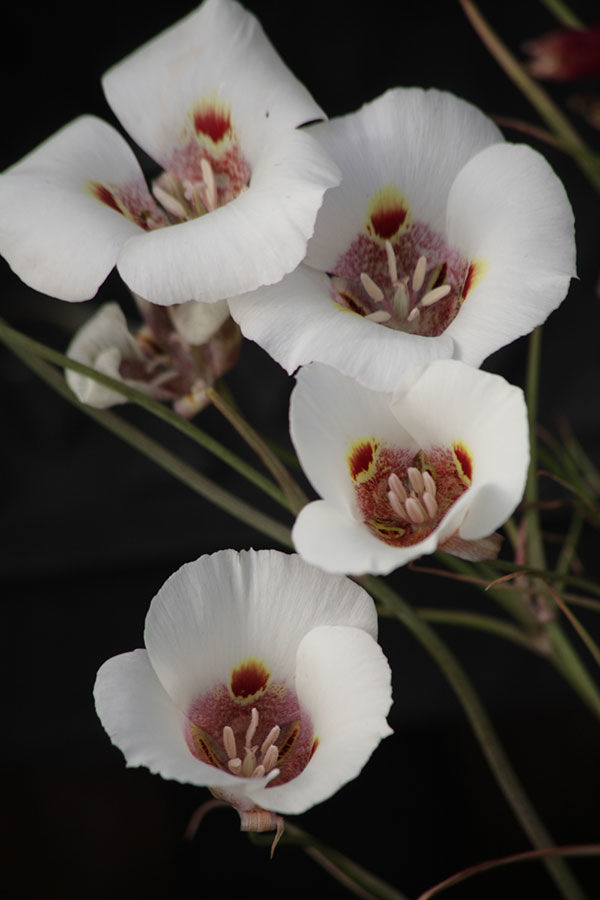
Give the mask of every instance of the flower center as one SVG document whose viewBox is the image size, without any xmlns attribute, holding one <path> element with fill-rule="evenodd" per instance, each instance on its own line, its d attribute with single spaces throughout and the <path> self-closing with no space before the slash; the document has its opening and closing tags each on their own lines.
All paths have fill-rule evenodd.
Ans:
<svg viewBox="0 0 600 900">
<path fill-rule="evenodd" d="M 348 458 L 350 474 L 353 481 L 358 512 L 364 523 L 375 536 L 391 546 L 411 546 L 421 541 L 434 530 L 451 507 L 470 485 L 472 473 L 471 455 L 462 443 L 456 442 L 449 448 L 439 447 L 413 454 L 408 450 L 387 447 L 371 438 L 354 445 Z M 369 460 L 367 465 L 357 465 L 358 459 Z"/>
<path fill-rule="evenodd" d="M 393 329 L 426 336 L 436 336 L 442 333 L 456 316 L 462 303 L 473 284 L 475 266 L 451 249 L 442 238 L 427 227 L 416 223 L 407 231 L 390 240 L 376 241 L 364 234 L 359 235 L 345 254 L 337 261 L 331 283 L 332 297 L 339 305 L 369 320 Z"/>
<path fill-rule="evenodd" d="M 244 695 L 233 696 L 224 684 L 195 700 L 188 714 L 185 731 L 185 738 L 191 753 L 203 762 L 241 777 L 252 778 L 263 777 L 277 767 L 279 772 L 268 785 L 283 784 L 295 777 L 306 767 L 318 745 L 318 739 L 314 736 L 310 717 L 299 705 L 294 691 L 282 684 L 269 684 L 261 687 L 251 695 L 251 707 Z"/>
</svg>

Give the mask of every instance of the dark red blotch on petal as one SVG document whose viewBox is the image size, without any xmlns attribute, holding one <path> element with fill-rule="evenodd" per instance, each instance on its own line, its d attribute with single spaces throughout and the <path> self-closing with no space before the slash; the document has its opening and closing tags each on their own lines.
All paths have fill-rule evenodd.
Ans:
<svg viewBox="0 0 600 900">
<path fill-rule="evenodd" d="M 215 143 L 221 141 L 231 130 L 231 120 L 228 113 L 220 111 L 214 107 L 209 107 L 201 111 L 197 111 L 194 115 L 194 127 L 197 134 L 202 134 L 206 135 Z"/>
<path fill-rule="evenodd" d="M 467 450 L 462 445 L 458 444 L 453 447 L 457 459 L 460 465 L 463 475 L 470 481 L 472 478 L 473 470 L 473 466 L 471 457 Z"/>
<path fill-rule="evenodd" d="M 93 191 L 98 200 L 118 212 L 122 214 L 122 211 L 110 190 L 101 184 L 98 183 L 93 185 Z"/>
<path fill-rule="evenodd" d="M 356 480 L 361 473 L 368 470 L 373 461 L 376 448 L 370 441 L 365 441 L 354 448 L 349 457 L 348 463 L 352 479 Z"/>
<path fill-rule="evenodd" d="M 393 237 L 397 232 L 405 221 L 407 214 L 407 210 L 399 206 L 389 206 L 381 209 L 373 213 L 370 218 L 371 223 L 374 233 L 383 240 L 387 240 Z"/>
<path fill-rule="evenodd" d="M 462 299 L 465 299 L 473 284 L 476 268 L 475 264 L 471 263 L 469 266 L 461 294 Z"/>
<path fill-rule="evenodd" d="M 230 685 L 233 696 L 242 699 L 250 697 L 263 691 L 266 687 L 269 681 L 270 673 L 260 661 L 256 660 L 247 660 L 242 663 L 232 672 Z"/>
</svg>

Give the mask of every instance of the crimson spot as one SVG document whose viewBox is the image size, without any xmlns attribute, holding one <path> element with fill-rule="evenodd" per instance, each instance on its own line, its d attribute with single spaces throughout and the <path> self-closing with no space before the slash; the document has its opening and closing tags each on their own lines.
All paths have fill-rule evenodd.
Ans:
<svg viewBox="0 0 600 900">
<path fill-rule="evenodd" d="M 351 477 L 355 481 L 361 473 L 368 470 L 373 461 L 377 445 L 369 441 L 365 441 L 355 446 L 349 457 L 348 461 Z"/>
<path fill-rule="evenodd" d="M 194 127 L 197 134 L 203 134 L 207 136 L 216 144 L 231 132 L 231 120 L 229 114 L 221 111 L 213 107 L 208 107 L 201 111 L 197 111 L 194 115 Z"/>
<path fill-rule="evenodd" d="M 370 221 L 374 232 L 381 240 L 387 240 L 393 237 L 404 223 L 407 215 L 407 210 L 402 207 L 396 206 L 389 206 L 381 209 L 371 214 Z"/>
<path fill-rule="evenodd" d="M 230 685 L 232 694 L 237 698 L 244 699 L 253 696 L 266 688 L 270 675 L 264 664 L 257 660 L 250 659 L 243 662 L 232 672 L 231 676 Z"/>
<path fill-rule="evenodd" d="M 123 215 L 122 211 L 110 190 L 103 185 L 96 182 L 93 186 L 93 191 L 97 199 L 109 207 Z"/>
<path fill-rule="evenodd" d="M 476 272 L 476 267 L 474 263 L 470 263 L 465 279 L 462 291 L 461 296 L 464 301 L 473 284 L 473 282 Z"/>
<path fill-rule="evenodd" d="M 471 456 L 464 446 L 460 444 L 455 444 L 453 448 L 462 473 L 467 480 L 472 481 L 473 466 Z"/>
</svg>

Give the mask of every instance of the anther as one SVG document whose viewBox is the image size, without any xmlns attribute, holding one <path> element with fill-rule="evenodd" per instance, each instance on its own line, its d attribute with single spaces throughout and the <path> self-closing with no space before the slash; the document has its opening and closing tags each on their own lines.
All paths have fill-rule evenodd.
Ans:
<svg viewBox="0 0 600 900">
<path fill-rule="evenodd" d="M 409 497 L 405 504 L 405 510 L 410 520 L 415 524 L 422 524 L 425 520 L 426 516 L 419 502 L 415 498 Z"/>
<path fill-rule="evenodd" d="M 259 778 L 264 776 L 265 774 L 265 769 L 264 765 L 260 764 L 261 765 L 257 765 L 251 775 L 252 778 Z"/>
<path fill-rule="evenodd" d="M 251 747 L 251 743 L 256 731 L 258 726 L 259 718 L 258 711 L 254 706 L 251 711 L 251 719 L 250 724 L 247 730 L 245 738 L 245 747 L 247 751 Z"/>
<path fill-rule="evenodd" d="M 424 295 L 420 302 L 421 306 L 427 307 L 437 302 L 448 294 L 451 290 L 451 286 L 446 284 L 447 285 L 441 285 L 433 289 Z"/>
<path fill-rule="evenodd" d="M 407 498 L 407 493 L 400 479 L 396 473 L 391 473 L 388 479 L 388 484 L 390 491 L 396 495 L 400 501 L 404 502 Z"/>
<path fill-rule="evenodd" d="M 265 772 L 269 772 L 275 765 L 278 759 L 278 749 L 273 743 L 264 755 L 262 763 L 264 767 Z"/>
<path fill-rule="evenodd" d="M 420 494 L 425 490 L 424 480 L 421 471 L 414 467 L 409 467 L 407 470 L 407 476 L 412 487 L 416 494 Z"/>
<path fill-rule="evenodd" d="M 157 200 L 166 211 L 168 213 L 177 218 L 184 219 L 184 220 L 188 218 L 187 212 L 182 204 L 172 195 L 155 183 L 152 189 L 153 194 Z"/>
<path fill-rule="evenodd" d="M 223 744 L 226 752 L 230 760 L 237 758 L 237 748 L 234 733 L 231 727 L 227 725 L 223 729 Z"/>
<path fill-rule="evenodd" d="M 436 496 L 437 487 L 435 481 L 432 477 L 428 471 L 423 471 L 422 475 L 426 491 L 434 497 Z"/>
<path fill-rule="evenodd" d="M 391 314 L 384 310 L 377 310 L 364 316 L 365 319 L 373 322 L 377 324 L 383 324 L 391 319 Z"/>
<path fill-rule="evenodd" d="M 394 250 L 389 240 L 385 240 L 385 247 L 387 259 L 388 271 L 392 285 L 396 285 L 398 281 L 397 264 Z"/>
<path fill-rule="evenodd" d="M 360 280 L 365 290 L 371 299 L 378 303 L 383 301 L 384 297 L 383 291 L 381 289 L 365 271 L 360 274 Z"/>
<path fill-rule="evenodd" d="M 403 520 L 407 520 L 407 516 L 403 504 L 398 497 L 392 490 L 387 493 L 388 500 L 393 511 L 397 516 Z"/>
<path fill-rule="evenodd" d="M 236 757 L 228 761 L 228 765 L 229 769 L 232 773 L 236 775 L 240 774 L 242 767 L 242 762 L 240 758 Z"/>
<path fill-rule="evenodd" d="M 415 292 L 419 291 L 423 285 L 425 277 L 427 264 L 427 260 L 425 256 L 420 256 L 417 262 L 413 273 L 412 282 L 412 287 Z"/>
<path fill-rule="evenodd" d="M 411 311 L 406 320 L 410 323 L 414 321 L 419 318 L 420 312 L 419 308 L 418 307 L 414 307 Z"/>
<path fill-rule="evenodd" d="M 263 743 L 260 750 L 261 754 L 265 755 L 278 738 L 281 730 L 279 726 L 275 725 L 270 731 Z"/>
<path fill-rule="evenodd" d="M 430 519 L 433 519 L 436 515 L 438 511 L 438 506 L 437 502 L 433 496 L 427 490 L 421 495 L 420 499 L 424 506 L 428 514 Z"/>
<path fill-rule="evenodd" d="M 210 163 L 207 159 L 202 158 L 200 164 L 202 175 L 206 188 L 206 205 L 209 212 L 215 209 L 217 205 L 217 187 L 214 172 Z"/>
</svg>

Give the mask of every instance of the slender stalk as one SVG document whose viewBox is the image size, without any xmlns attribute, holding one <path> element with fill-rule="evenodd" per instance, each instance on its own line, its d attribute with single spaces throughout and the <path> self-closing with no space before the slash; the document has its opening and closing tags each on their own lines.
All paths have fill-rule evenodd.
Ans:
<svg viewBox="0 0 600 900">
<path fill-rule="evenodd" d="M 537 416 L 539 389 L 542 329 L 538 327 L 530 334 L 527 365 L 526 388 L 530 442 L 530 463 L 525 492 L 526 509 L 525 516 L 527 536 L 526 553 L 526 561 L 530 565 L 541 569 L 545 569 L 545 557 L 539 520 L 537 480 L 537 445 L 535 437 L 535 424 Z"/>
<path fill-rule="evenodd" d="M 459 0 L 465 14 L 481 40 L 500 66 L 534 107 L 556 136 L 560 138 L 596 190 L 600 191 L 600 166 L 576 130 L 542 86 L 529 75 L 523 66 L 500 39 L 480 12 L 473 0 Z"/>
<path fill-rule="evenodd" d="M 263 475 L 219 442 L 190 422 L 172 411 L 163 404 L 152 399 L 136 389 L 78 362 L 63 354 L 23 334 L 10 326 L 0 318 L 0 339 L 15 352 L 19 349 L 63 368 L 71 369 L 122 394 L 126 398 L 167 423 L 220 459 L 285 508 L 289 508 L 288 502 L 280 489 Z"/>
<path fill-rule="evenodd" d="M 81 403 L 69 389 L 61 374 L 42 360 L 12 346 L 12 351 L 31 369 L 51 387 L 84 413 L 142 453 L 207 500 L 286 547 L 292 546 L 289 529 L 208 479 L 143 432 L 109 411 L 95 409 Z"/>
<path fill-rule="evenodd" d="M 286 820 L 286 827 L 280 844 L 296 845 L 302 847 L 309 856 L 355 895 L 365 899 L 372 898 L 379 900 L 409 900 L 406 896 L 390 885 L 338 851 Z M 250 834 L 253 843 L 265 843 L 262 835 Z"/>
<path fill-rule="evenodd" d="M 450 887 L 462 882 L 475 875 L 497 868 L 516 863 L 538 860 L 552 856 L 571 857 L 577 857 L 596 856 L 600 855 L 600 844 L 583 844 L 570 846 L 554 847 L 514 854 L 468 867 L 448 878 L 421 894 L 417 900 L 430 900 Z"/>
<path fill-rule="evenodd" d="M 586 27 L 580 18 L 575 14 L 563 0 L 539 0 L 555 17 L 560 24 L 568 28 L 582 30 Z"/>
<path fill-rule="evenodd" d="M 361 579 L 360 583 L 394 614 L 423 646 L 438 665 L 457 696 L 479 742 L 480 746 L 501 790 L 519 822 L 535 848 L 540 849 L 551 846 L 555 843 L 537 814 L 512 767 L 501 745 L 485 708 L 466 674 L 451 652 L 438 636 L 387 584 L 376 578 L 368 576 Z M 562 859 L 545 859 L 546 868 L 564 897 L 568 900 L 583 900 L 584 895 Z"/>
<path fill-rule="evenodd" d="M 523 648 L 534 652 L 539 655 L 544 655 L 533 639 L 512 624 L 496 617 L 476 613 L 466 610 L 450 610 L 434 608 L 419 607 L 414 610 L 420 618 L 427 622 L 470 628 L 488 633 L 505 639 Z"/>
<path fill-rule="evenodd" d="M 238 432 L 259 457 L 271 473 L 280 486 L 293 512 L 297 513 L 308 503 L 308 499 L 290 474 L 281 460 L 256 431 L 232 405 L 228 403 L 226 398 L 210 387 L 206 392 L 208 398 Z"/>
</svg>

